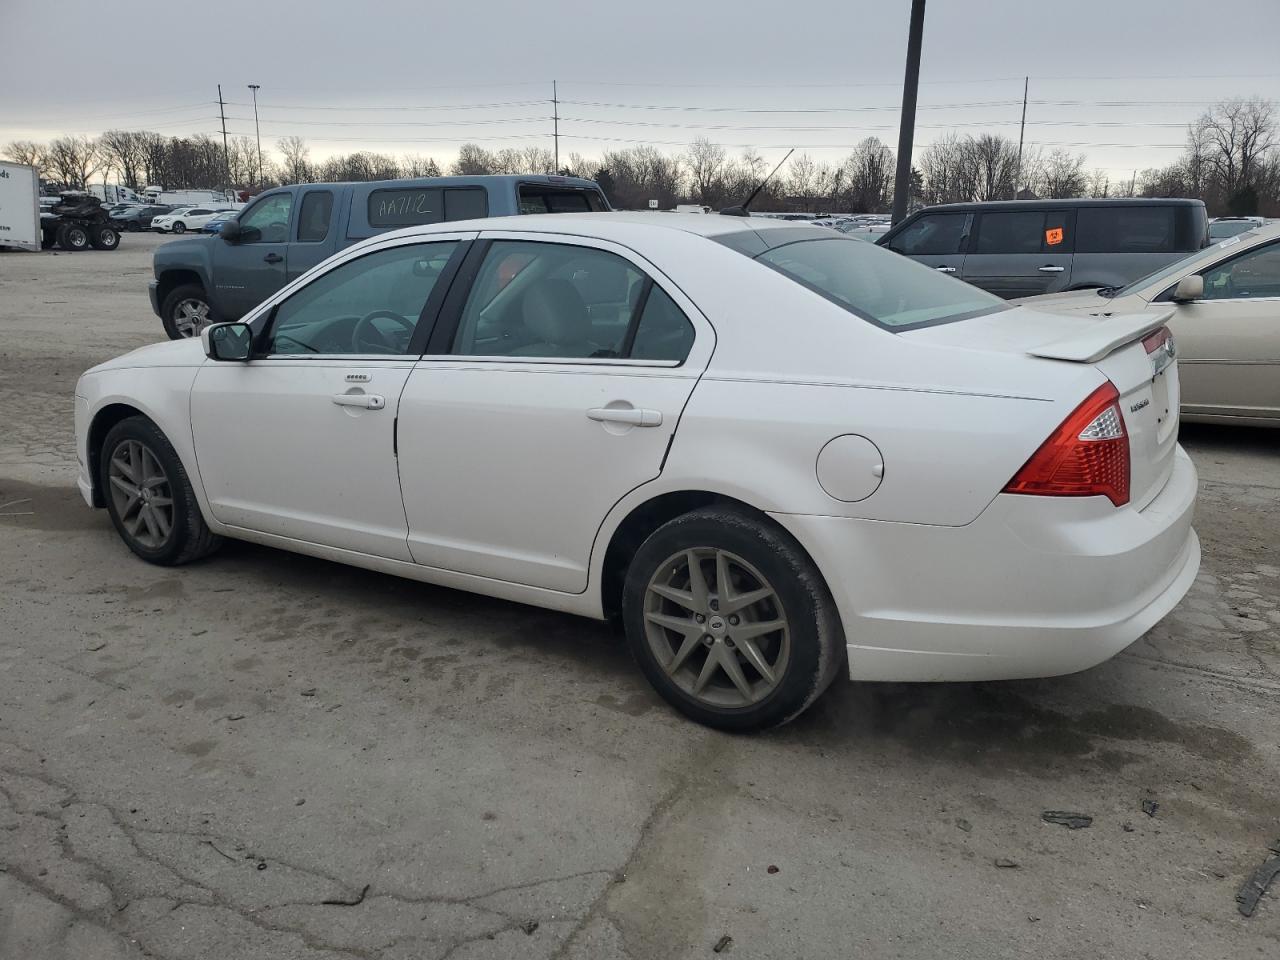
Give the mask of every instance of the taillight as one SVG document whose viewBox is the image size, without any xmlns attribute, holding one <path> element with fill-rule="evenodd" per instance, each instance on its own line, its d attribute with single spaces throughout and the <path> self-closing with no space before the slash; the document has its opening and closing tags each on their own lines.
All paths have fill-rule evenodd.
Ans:
<svg viewBox="0 0 1280 960">
<path fill-rule="evenodd" d="M 1106 496 L 1118 507 L 1129 502 L 1130 472 L 1129 444 L 1116 388 L 1109 380 L 1088 396 L 1048 438 L 1003 489 L 1007 493 L 1055 496 Z"/>
<path fill-rule="evenodd" d="M 1149 355 L 1165 346 L 1172 338 L 1170 330 L 1166 327 L 1162 327 L 1143 338 L 1142 343 L 1147 354 Z"/>
</svg>

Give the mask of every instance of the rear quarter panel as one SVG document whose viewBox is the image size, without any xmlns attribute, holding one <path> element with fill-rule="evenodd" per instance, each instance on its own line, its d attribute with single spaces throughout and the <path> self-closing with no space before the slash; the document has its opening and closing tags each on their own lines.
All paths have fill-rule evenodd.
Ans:
<svg viewBox="0 0 1280 960">
<path fill-rule="evenodd" d="M 1072 267 L 1070 287 L 1074 289 L 1109 286 L 1123 286 L 1186 256 L 1186 251 L 1174 253 L 1076 253 Z"/>
</svg>

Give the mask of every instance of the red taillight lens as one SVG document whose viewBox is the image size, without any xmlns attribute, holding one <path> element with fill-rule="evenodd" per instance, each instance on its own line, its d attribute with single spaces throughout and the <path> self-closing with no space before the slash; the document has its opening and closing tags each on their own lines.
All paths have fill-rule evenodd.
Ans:
<svg viewBox="0 0 1280 960">
<path fill-rule="evenodd" d="M 1148 356 L 1163 347 L 1166 343 L 1172 339 L 1171 333 L 1167 327 L 1162 327 L 1143 338 L 1142 343 Z"/>
<path fill-rule="evenodd" d="M 1072 412 L 1009 482 L 1003 491 L 1007 493 L 1058 496 L 1106 496 L 1118 507 L 1129 502 L 1130 470 L 1129 444 L 1116 387 L 1109 381 L 1096 390 Z"/>
</svg>

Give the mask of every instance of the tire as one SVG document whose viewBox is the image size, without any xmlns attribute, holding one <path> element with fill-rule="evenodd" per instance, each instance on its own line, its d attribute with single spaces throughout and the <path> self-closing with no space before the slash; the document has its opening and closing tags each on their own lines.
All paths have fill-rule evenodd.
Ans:
<svg viewBox="0 0 1280 960">
<path fill-rule="evenodd" d="M 623 618 L 629 646 L 646 677 L 666 701 L 696 722 L 727 731 L 747 732 L 782 725 L 804 711 L 827 689 L 846 660 L 843 634 L 830 592 L 814 564 L 790 535 L 770 522 L 736 509 L 706 508 L 676 518 L 655 531 L 638 549 L 628 570 L 623 589 Z M 695 557 L 706 585 L 707 602 L 699 607 L 689 556 Z M 734 596 L 727 604 L 720 600 L 721 557 L 728 571 Z M 737 680 L 721 663 L 737 663 Z M 739 606 L 751 593 L 761 598 Z M 776 623 L 783 625 L 771 631 L 760 627 Z M 770 675 L 754 667 L 760 662 Z"/>
<path fill-rule="evenodd" d="M 182 565 L 209 555 L 221 545 L 221 538 L 210 531 L 201 513 L 187 474 L 175 451 L 156 425 L 144 416 L 133 416 L 120 421 L 107 434 L 100 452 L 98 479 L 114 526 L 126 545 L 139 557 L 151 563 L 166 566 Z"/>
<path fill-rule="evenodd" d="M 202 328 L 216 321 L 216 317 L 206 291 L 198 284 L 186 284 L 176 288 L 165 297 L 161 309 L 161 316 L 164 329 L 170 339 L 179 340 L 199 335 Z M 203 304 L 204 320 L 200 320 L 195 304 Z"/>
<path fill-rule="evenodd" d="M 69 252 L 76 252 L 88 249 L 91 243 L 89 230 L 78 223 L 67 222 L 60 225 L 57 230 L 57 243 L 60 248 Z"/>
<path fill-rule="evenodd" d="M 120 242 L 120 235 L 113 227 L 105 226 L 95 227 L 91 230 L 90 242 L 95 249 L 109 251 L 116 250 Z"/>
<path fill-rule="evenodd" d="M 131 233 L 140 232 L 142 228 L 137 220 L 131 220 L 126 222 L 126 230 Z"/>
<path fill-rule="evenodd" d="M 172 224 L 172 232 L 176 234 L 181 234 L 186 232 L 186 225 L 181 221 L 177 221 Z"/>
</svg>

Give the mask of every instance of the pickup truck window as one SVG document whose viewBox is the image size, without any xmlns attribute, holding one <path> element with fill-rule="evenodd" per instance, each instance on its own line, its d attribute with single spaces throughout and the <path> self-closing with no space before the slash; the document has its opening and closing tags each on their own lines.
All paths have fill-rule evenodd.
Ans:
<svg viewBox="0 0 1280 960">
<path fill-rule="evenodd" d="M 322 242 L 328 234 L 333 203 L 333 192 L 326 190 L 310 190 L 304 195 L 300 208 L 298 235 L 298 242 Z"/>
<path fill-rule="evenodd" d="M 281 193 L 268 196 L 260 200 L 241 217 L 239 221 L 242 231 L 240 243 L 269 242 L 288 242 L 289 227 L 293 198 L 292 193 Z"/>
<path fill-rule="evenodd" d="M 520 210 L 521 214 L 557 213 L 599 211 L 607 209 L 597 192 L 588 190 L 557 190 L 535 185 L 522 185 L 519 192 Z"/>
<path fill-rule="evenodd" d="M 387 189 L 371 191 L 368 202 L 368 223 L 374 227 L 399 227 L 485 217 L 488 211 L 486 190 L 482 187 L 452 188 L 436 188 Z"/>
</svg>

